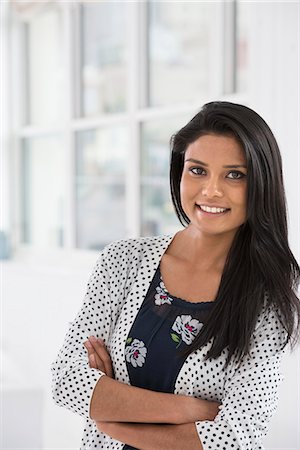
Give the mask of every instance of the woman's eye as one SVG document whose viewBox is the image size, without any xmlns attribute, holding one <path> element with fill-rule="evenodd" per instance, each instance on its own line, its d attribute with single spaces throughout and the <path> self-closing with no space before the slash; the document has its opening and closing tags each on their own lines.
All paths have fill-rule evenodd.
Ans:
<svg viewBox="0 0 300 450">
<path fill-rule="evenodd" d="M 203 171 L 204 170 L 200 167 L 193 167 L 189 170 L 194 174 L 197 175 L 201 175 Z"/>
<path fill-rule="evenodd" d="M 237 171 L 231 171 L 228 175 L 229 178 L 234 179 L 241 179 L 241 178 L 245 177 L 245 174 L 242 173 Z M 230 176 L 231 175 L 233 176 Z"/>
</svg>

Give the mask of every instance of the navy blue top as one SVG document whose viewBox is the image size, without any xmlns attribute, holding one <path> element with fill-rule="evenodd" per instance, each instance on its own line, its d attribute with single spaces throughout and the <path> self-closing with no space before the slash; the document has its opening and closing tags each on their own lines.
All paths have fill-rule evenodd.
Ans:
<svg viewBox="0 0 300 450">
<path fill-rule="evenodd" d="M 130 330 L 126 343 L 125 354 L 127 368 L 131 385 L 160 392 L 174 393 L 176 378 L 186 358 L 181 354 L 193 341 L 201 329 L 214 302 L 190 302 L 171 295 L 166 289 L 161 277 L 160 266 L 158 266 L 141 307 Z M 123 450 L 133 450 L 132 446 L 124 445 Z"/>
</svg>

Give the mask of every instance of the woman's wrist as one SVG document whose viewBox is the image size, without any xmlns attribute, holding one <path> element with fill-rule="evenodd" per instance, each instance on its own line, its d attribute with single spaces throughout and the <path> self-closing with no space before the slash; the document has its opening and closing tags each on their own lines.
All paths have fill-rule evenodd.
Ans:
<svg viewBox="0 0 300 450">
<path fill-rule="evenodd" d="M 200 419 L 196 419 L 199 420 L 206 420 L 213 421 L 218 413 L 219 411 L 219 407 L 220 403 L 215 401 L 210 401 L 202 399 L 197 399 L 199 403 L 198 406 L 200 414 Z"/>
<path fill-rule="evenodd" d="M 219 411 L 218 406 L 219 408 L 220 402 L 210 401 L 206 400 L 192 397 L 182 396 L 182 401 L 181 399 L 182 407 L 178 409 L 178 416 L 180 416 L 176 418 L 178 424 L 187 423 L 205 420 L 213 421 Z"/>
</svg>

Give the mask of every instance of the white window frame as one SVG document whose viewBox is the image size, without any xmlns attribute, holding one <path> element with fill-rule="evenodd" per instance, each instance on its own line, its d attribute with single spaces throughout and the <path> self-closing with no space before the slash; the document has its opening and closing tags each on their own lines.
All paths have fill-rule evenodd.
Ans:
<svg viewBox="0 0 300 450">
<path fill-rule="evenodd" d="M 10 91 L 13 112 L 11 125 L 13 174 L 21 174 L 20 156 L 22 138 L 39 137 L 47 134 L 62 133 L 65 141 L 67 169 L 65 180 L 66 205 L 64 229 L 65 233 L 64 249 L 80 251 L 75 246 L 76 232 L 75 166 L 75 132 L 112 125 L 122 125 L 128 127 L 129 137 L 129 155 L 126 173 L 126 237 L 138 237 L 141 229 L 140 184 L 140 149 L 142 124 L 147 121 L 167 118 L 180 115 L 193 115 L 208 98 L 192 103 L 180 104 L 162 107 L 150 107 L 146 105 L 148 97 L 147 66 L 147 41 L 148 9 L 147 2 L 127 2 L 129 18 L 128 31 L 129 58 L 127 68 L 127 109 L 124 113 L 101 116 L 94 118 L 76 118 L 76 113 L 80 96 L 81 83 L 74 76 L 74 67 L 79 68 L 80 63 L 76 49 L 80 46 L 78 29 L 80 2 L 64 2 L 52 1 L 49 7 L 54 4 L 60 8 L 63 14 L 64 58 L 66 62 L 65 99 L 66 108 L 64 120 L 61 128 L 23 126 L 22 121 L 25 105 L 24 88 L 17 77 L 17 73 L 24 73 L 25 61 L 22 34 L 22 23 L 31 19 L 27 16 L 16 21 L 10 13 L 10 52 L 13 57 L 10 62 L 10 71 L 12 75 L 12 87 Z M 213 81 L 218 99 L 247 103 L 245 96 L 234 92 L 235 88 L 235 29 L 234 24 L 236 9 L 236 1 L 219 3 L 217 20 L 219 33 L 218 45 L 214 50 L 219 57 Z M 12 242 L 15 249 L 35 251 L 34 245 L 21 243 L 20 183 L 19 177 L 12 177 L 12 188 L 10 218 L 12 234 Z M 218 76 L 221 70 L 223 77 Z M 220 37 L 226 35 L 226 40 Z M 72 95 L 77 90 L 77 96 Z"/>
</svg>

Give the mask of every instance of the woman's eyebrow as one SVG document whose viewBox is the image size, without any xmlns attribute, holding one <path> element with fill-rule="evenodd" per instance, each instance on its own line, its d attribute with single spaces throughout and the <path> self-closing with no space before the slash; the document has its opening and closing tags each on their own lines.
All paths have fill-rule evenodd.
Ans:
<svg viewBox="0 0 300 450">
<path fill-rule="evenodd" d="M 247 169 L 247 166 L 243 165 L 226 165 L 222 167 L 225 168 L 243 168 Z"/>
<path fill-rule="evenodd" d="M 187 159 L 183 162 L 192 162 L 200 164 L 207 167 L 209 166 L 208 164 L 196 159 L 190 158 L 188 159 Z M 247 166 L 240 164 L 234 164 L 230 165 L 224 165 L 223 168 L 247 168 Z"/>
</svg>

